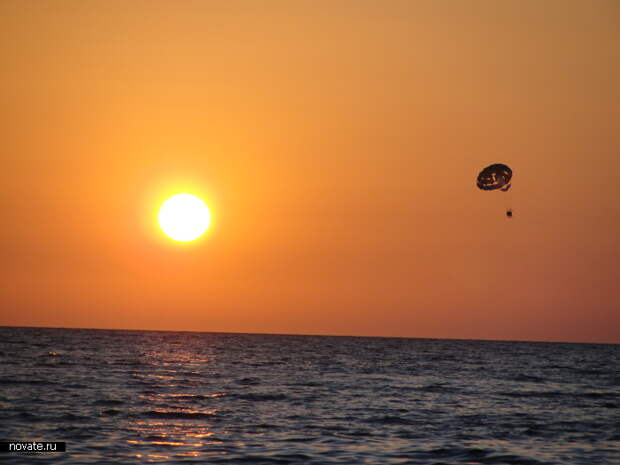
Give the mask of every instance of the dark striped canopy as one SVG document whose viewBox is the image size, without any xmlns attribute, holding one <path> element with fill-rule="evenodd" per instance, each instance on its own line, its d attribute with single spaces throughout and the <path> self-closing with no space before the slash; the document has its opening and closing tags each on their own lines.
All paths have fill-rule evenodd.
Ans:
<svg viewBox="0 0 620 465">
<path fill-rule="evenodd" d="M 506 192 L 510 187 L 510 183 L 512 176 L 512 172 L 511 168 L 504 164 L 493 164 L 483 169 L 479 174 L 477 180 L 477 187 L 483 190 L 494 190 L 499 189 Z"/>
</svg>

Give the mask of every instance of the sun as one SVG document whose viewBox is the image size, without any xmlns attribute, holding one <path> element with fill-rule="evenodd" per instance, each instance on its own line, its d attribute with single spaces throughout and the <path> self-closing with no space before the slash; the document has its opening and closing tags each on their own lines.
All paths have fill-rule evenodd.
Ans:
<svg viewBox="0 0 620 465">
<path fill-rule="evenodd" d="M 165 235 L 176 241 L 183 242 L 188 242 L 197 239 L 205 233 L 209 226 L 211 221 L 211 215 L 208 207 L 201 199 L 194 195 L 186 193 L 181 193 L 168 198 L 160 207 L 158 215 L 158 223 Z"/>
</svg>

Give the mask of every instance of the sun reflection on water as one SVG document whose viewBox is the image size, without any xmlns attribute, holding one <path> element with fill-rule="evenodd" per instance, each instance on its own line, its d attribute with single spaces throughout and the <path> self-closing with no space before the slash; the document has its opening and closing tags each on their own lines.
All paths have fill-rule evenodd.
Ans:
<svg viewBox="0 0 620 465">
<path fill-rule="evenodd" d="M 212 429 L 211 418 L 215 419 L 219 409 L 215 407 L 219 401 L 212 400 L 228 395 L 224 392 L 203 390 L 211 370 L 213 357 L 199 354 L 194 351 L 187 351 L 184 345 L 169 345 L 162 351 L 147 351 L 140 354 L 141 363 L 132 372 L 132 376 L 138 386 L 144 386 L 138 394 L 140 410 L 128 427 L 131 433 L 126 443 L 138 453 L 132 456 L 148 462 L 167 462 L 179 458 L 194 458 L 213 454 L 216 447 L 220 447 L 223 442 Z"/>
<path fill-rule="evenodd" d="M 207 447 L 223 443 L 214 437 L 215 433 L 209 424 L 201 424 L 183 419 L 169 421 L 155 420 L 135 420 L 129 427 L 137 437 L 126 441 L 128 445 L 148 451 L 153 451 L 153 448 L 163 448 L 174 451 L 173 455 L 155 454 L 136 454 L 135 457 L 156 461 L 167 460 L 172 456 L 183 457 L 197 457 L 210 453 Z M 162 410 L 163 413 L 172 415 L 180 413 L 189 415 L 196 414 L 206 414 L 213 415 L 216 410 L 204 410 L 178 409 L 176 410 Z"/>
</svg>

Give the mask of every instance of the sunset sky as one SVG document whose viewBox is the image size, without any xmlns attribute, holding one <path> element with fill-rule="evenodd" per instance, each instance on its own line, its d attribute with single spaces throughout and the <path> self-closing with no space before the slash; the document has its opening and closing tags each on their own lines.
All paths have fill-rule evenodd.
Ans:
<svg viewBox="0 0 620 465">
<path fill-rule="evenodd" d="M 2 140 L 0 259 L 0 325 L 565 341 L 620 342 L 620 3 L 616 0 L 462 0 L 309 0 L 281 1 L 221 0 L 67 1 L 3 0 L 0 4 L 0 129 Z M 166 238 L 157 226 L 157 209 L 168 196 L 182 191 L 197 194 L 209 205 L 213 221 L 206 236 L 183 245 Z M 479 170 L 496 161 L 508 164 L 514 170 L 513 188 L 507 193 L 479 191 L 474 183 Z M 514 207 L 514 219 L 505 217 L 506 206 Z"/>
</svg>

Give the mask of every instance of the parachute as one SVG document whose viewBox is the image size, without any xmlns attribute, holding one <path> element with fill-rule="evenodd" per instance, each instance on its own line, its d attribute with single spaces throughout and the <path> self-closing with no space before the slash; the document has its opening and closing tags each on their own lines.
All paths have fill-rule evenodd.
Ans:
<svg viewBox="0 0 620 465">
<path fill-rule="evenodd" d="M 483 190 L 493 190 L 500 189 L 501 191 L 505 191 L 509 190 L 511 186 L 510 182 L 512 178 L 512 170 L 506 164 L 493 164 L 483 169 L 479 174 L 477 180 L 477 187 Z"/>
<path fill-rule="evenodd" d="M 506 192 L 511 188 L 512 172 L 511 168 L 504 164 L 493 164 L 485 168 L 478 174 L 477 181 L 477 187 L 482 190 L 488 191 L 497 190 L 504 192 Z M 506 214 L 508 218 L 512 218 L 512 208 L 507 208 Z"/>
</svg>

